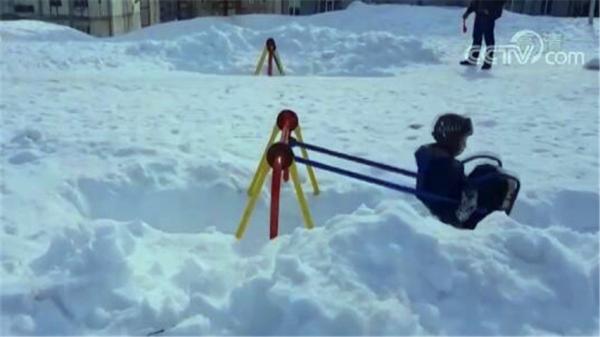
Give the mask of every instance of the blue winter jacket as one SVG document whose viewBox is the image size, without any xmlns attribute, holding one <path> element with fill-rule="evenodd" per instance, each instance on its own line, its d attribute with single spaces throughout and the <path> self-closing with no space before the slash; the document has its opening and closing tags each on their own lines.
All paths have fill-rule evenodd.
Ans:
<svg viewBox="0 0 600 337">
<path fill-rule="evenodd" d="M 435 143 L 421 146 L 415 153 L 415 156 L 418 168 L 417 184 L 416 188 L 418 192 L 424 192 L 452 199 L 458 201 L 455 203 L 451 203 L 444 201 L 437 200 L 421 195 L 416 195 L 427 207 L 433 215 L 437 216 L 442 222 L 456 226 L 460 226 L 460 223 L 456 216 L 456 213 L 463 189 L 466 184 L 466 178 L 463 164 L 450 155 L 446 150 Z"/>
</svg>

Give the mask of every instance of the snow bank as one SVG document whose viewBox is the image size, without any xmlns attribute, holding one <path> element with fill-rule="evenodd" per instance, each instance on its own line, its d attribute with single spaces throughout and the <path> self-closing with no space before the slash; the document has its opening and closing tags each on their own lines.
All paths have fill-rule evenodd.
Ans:
<svg viewBox="0 0 600 337">
<path fill-rule="evenodd" d="M 267 37 L 275 37 L 287 73 L 293 75 L 333 75 L 376 76 L 393 75 L 389 70 L 415 63 L 422 64 L 439 63 L 439 53 L 412 36 L 399 36 L 386 31 L 349 32 L 333 28 L 293 23 L 262 31 L 240 27 L 224 20 L 208 19 L 197 19 L 183 24 L 189 28 L 184 34 L 181 27 L 176 25 L 177 29 L 169 34 L 169 24 L 163 31 L 156 28 L 112 40 L 93 39 L 93 42 L 76 42 L 70 36 L 79 34 L 67 28 L 57 31 L 56 26 L 39 24 L 43 33 L 33 36 L 26 35 L 6 47 L 10 54 L 20 54 L 19 60 L 6 60 L 4 65 L 10 74 L 28 69 L 73 71 L 133 68 L 133 62 L 139 70 L 140 62 L 144 62 L 143 69 L 188 71 L 204 73 L 233 74 L 252 74 Z M 38 43 L 26 53 L 22 52 L 21 43 L 32 41 L 45 41 L 47 35 L 61 35 L 73 44 L 70 48 L 78 49 L 78 53 L 66 53 L 63 45 L 52 43 Z M 0 27 L 0 34 L 11 36 L 20 36 L 21 27 Z"/>
<path fill-rule="evenodd" d="M 95 39 L 89 35 L 74 29 L 67 26 L 38 21 L 28 20 L 18 20 L 14 21 L 0 21 L 0 37 L 3 42 L 50 42 L 81 41 L 92 41 Z"/>
<path fill-rule="evenodd" d="M 54 239 L 45 254 L 30 263 L 32 274 L 29 282 L 15 284 L 5 283 L 2 299 L 5 322 L 3 334 L 33 334 L 122 333 L 143 335 L 165 328 L 168 334 L 212 334 L 263 335 L 295 333 L 303 335 L 324 334 L 382 335 L 389 334 L 508 334 L 512 335 L 564 333 L 569 335 L 586 334 L 598 327 L 597 269 L 589 263 L 592 256 L 574 252 L 569 247 L 578 246 L 593 250 L 585 236 L 562 230 L 553 235 L 496 217 L 497 230 L 471 233 L 449 230 L 422 218 L 412 208 L 395 203 L 381 203 L 374 208 L 362 207 L 351 213 L 334 218 L 326 227 L 309 232 L 299 229 L 266 246 L 255 254 L 247 255 L 239 251 L 231 235 L 217 233 L 189 236 L 159 232 L 142 222 L 92 221 L 76 230 L 68 230 Z"/>
<path fill-rule="evenodd" d="M 162 58 L 172 69 L 205 73 L 240 74 L 250 74 L 255 67 L 266 39 L 270 36 L 275 36 L 280 53 L 286 72 L 292 75 L 338 75 L 373 76 L 392 75 L 384 70 L 416 63 L 422 64 L 439 63 L 437 52 L 423 46 L 422 42 L 412 37 L 400 37 L 387 32 L 350 33 L 331 28 L 309 27 L 292 24 L 270 31 L 267 36 L 264 32 L 258 32 L 229 25 L 213 26 L 200 32 L 171 40 L 159 42 L 153 40 L 134 44 L 126 49 L 127 55 Z"/>
</svg>

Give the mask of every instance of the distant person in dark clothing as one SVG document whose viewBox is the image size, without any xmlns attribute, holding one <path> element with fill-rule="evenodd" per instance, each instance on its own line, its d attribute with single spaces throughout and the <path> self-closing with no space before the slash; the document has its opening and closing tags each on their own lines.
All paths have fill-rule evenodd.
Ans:
<svg viewBox="0 0 600 337">
<path fill-rule="evenodd" d="M 493 63 L 495 39 L 494 35 L 495 21 L 501 17 L 505 0 L 472 0 L 466 11 L 462 16 L 465 21 L 471 13 L 475 12 L 476 15 L 473 27 L 473 42 L 467 59 L 460 62 L 461 65 L 469 66 L 473 66 L 477 65 L 477 61 L 481 50 L 482 40 L 485 39 L 486 49 L 482 70 L 487 70 L 491 68 Z"/>
<path fill-rule="evenodd" d="M 470 119 L 456 114 L 446 114 L 439 117 L 434 127 L 433 136 L 436 142 L 421 146 L 415 153 L 418 168 L 417 187 L 417 196 L 440 221 L 461 229 L 474 229 L 481 220 L 495 210 L 510 210 L 516 196 L 515 192 L 517 185 L 516 180 L 507 179 L 502 170 L 498 167 L 488 164 L 478 165 L 467 177 L 464 172 L 464 164 L 455 158 L 462 153 L 466 146 L 466 140 L 473 132 L 472 124 Z"/>
</svg>

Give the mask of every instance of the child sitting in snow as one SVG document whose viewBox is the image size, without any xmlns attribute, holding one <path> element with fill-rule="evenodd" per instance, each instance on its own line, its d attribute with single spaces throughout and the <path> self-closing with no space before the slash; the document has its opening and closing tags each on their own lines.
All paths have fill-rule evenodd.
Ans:
<svg viewBox="0 0 600 337">
<path fill-rule="evenodd" d="M 415 153 L 418 168 L 417 187 L 417 196 L 440 221 L 461 229 L 474 229 L 481 220 L 495 210 L 503 210 L 508 213 L 516 196 L 517 180 L 507 175 L 498 167 L 488 164 L 479 165 L 466 177 L 463 163 L 455 158 L 465 150 L 467 137 L 473 134 L 471 119 L 455 114 L 446 114 L 439 117 L 434 126 L 433 135 L 435 143 L 421 146 Z"/>
</svg>

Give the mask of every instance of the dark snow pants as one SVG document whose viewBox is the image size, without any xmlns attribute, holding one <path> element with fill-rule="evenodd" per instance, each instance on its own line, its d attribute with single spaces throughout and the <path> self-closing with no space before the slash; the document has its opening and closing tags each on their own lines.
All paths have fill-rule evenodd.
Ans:
<svg viewBox="0 0 600 337">
<path fill-rule="evenodd" d="M 492 64 L 494 55 L 495 36 L 494 38 L 495 19 L 488 15 L 477 14 L 475 18 L 473 33 L 473 41 L 468 58 L 470 62 L 475 63 L 477 62 L 481 50 L 482 42 L 485 38 L 486 49 L 484 61 L 486 63 Z"/>
</svg>

